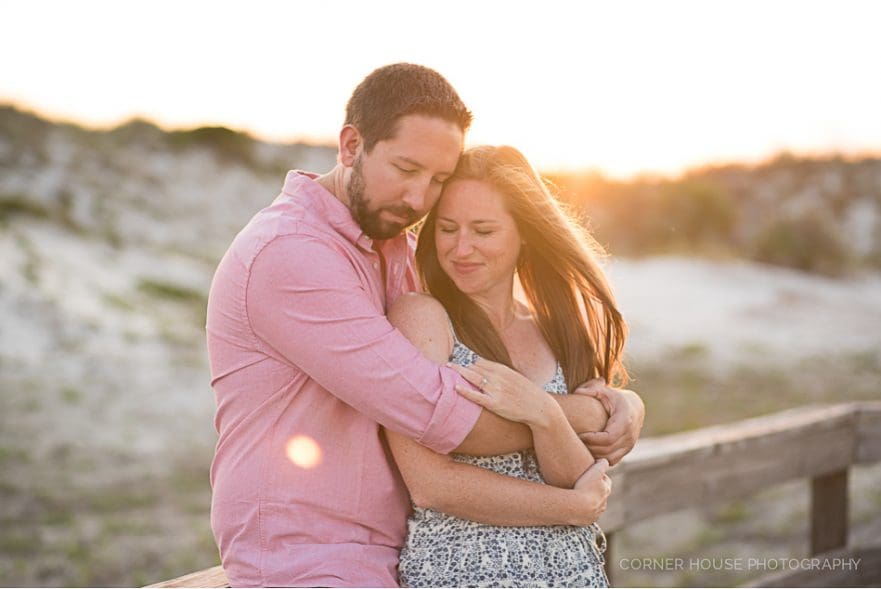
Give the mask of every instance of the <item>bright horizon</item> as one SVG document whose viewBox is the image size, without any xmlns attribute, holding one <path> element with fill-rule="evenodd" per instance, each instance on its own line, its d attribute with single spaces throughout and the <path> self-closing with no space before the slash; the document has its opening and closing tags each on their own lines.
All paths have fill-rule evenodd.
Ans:
<svg viewBox="0 0 881 589">
<path fill-rule="evenodd" d="M 467 144 L 506 143 L 518 147 L 542 170 L 596 169 L 617 178 L 646 173 L 674 174 L 695 166 L 723 162 L 757 162 L 785 150 L 801 154 L 837 152 L 845 154 L 881 153 L 881 79 L 879 75 L 881 5 L 869 2 L 622 2 L 613 4 L 560 2 L 446 2 L 441 11 L 395 0 L 366 3 L 343 1 L 308 4 L 255 1 L 242 8 L 226 2 L 61 2 L 0 0 L 5 25 L 0 50 L 7 57 L 0 71 L 0 100 L 54 119 L 68 120 L 91 127 L 109 127 L 139 116 L 168 129 L 220 124 L 270 141 L 334 142 L 351 89 L 374 67 L 407 60 L 435 68 L 453 84 L 476 117 Z"/>
</svg>

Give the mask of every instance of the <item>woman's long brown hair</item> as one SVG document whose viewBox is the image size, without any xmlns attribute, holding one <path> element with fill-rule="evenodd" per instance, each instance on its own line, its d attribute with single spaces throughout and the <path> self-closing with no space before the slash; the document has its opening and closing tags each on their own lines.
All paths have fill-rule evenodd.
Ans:
<svg viewBox="0 0 881 589">
<path fill-rule="evenodd" d="M 507 146 L 479 146 L 466 151 L 460 159 L 454 175 L 447 181 L 447 186 L 459 180 L 475 180 L 486 182 L 504 196 L 506 208 L 514 219 L 523 242 L 517 270 L 530 308 L 544 337 L 563 369 L 569 391 L 591 378 L 601 377 L 614 386 L 626 384 L 628 378 L 622 359 L 627 330 L 604 273 L 596 259 L 604 251 L 550 193 L 549 189 L 518 150 Z M 460 340 L 482 357 L 513 367 L 509 353 L 486 313 L 456 286 L 439 265 L 435 240 L 436 206 L 429 214 L 420 232 L 416 256 L 423 285 L 446 309 Z"/>
</svg>

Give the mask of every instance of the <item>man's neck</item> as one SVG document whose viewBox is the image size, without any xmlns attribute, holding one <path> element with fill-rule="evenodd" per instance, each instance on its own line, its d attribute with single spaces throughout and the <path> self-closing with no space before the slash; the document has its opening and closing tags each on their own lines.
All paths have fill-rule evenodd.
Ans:
<svg viewBox="0 0 881 589">
<path fill-rule="evenodd" d="M 316 181 L 342 203 L 348 207 L 349 201 L 345 188 L 344 178 L 343 180 L 344 169 L 342 165 L 337 164 L 332 170 L 327 173 L 316 178 Z"/>
</svg>

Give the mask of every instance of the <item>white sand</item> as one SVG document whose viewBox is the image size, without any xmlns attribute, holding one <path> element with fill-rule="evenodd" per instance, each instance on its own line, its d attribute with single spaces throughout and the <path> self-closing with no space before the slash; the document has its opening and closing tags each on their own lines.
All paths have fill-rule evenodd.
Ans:
<svg viewBox="0 0 881 589">
<path fill-rule="evenodd" d="M 881 353 L 881 275 L 869 274 L 846 280 L 829 279 L 771 266 L 742 262 L 717 262 L 667 257 L 657 257 L 638 261 L 620 260 L 609 265 L 608 272 L 624 315 L 631 328 L 629 351 L 633 356 L 646 359 L 658 356 L 675 347 L 701 346 L 711 353 L 713 362 L 721 366 L 746 358 L 786 365 L 799 359 L 830 353 L 874 351 Z"/>
</svg>

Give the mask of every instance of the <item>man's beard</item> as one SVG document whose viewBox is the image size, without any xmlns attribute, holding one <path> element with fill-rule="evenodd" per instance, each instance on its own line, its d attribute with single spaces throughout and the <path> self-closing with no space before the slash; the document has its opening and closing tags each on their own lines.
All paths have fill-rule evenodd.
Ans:
<svg viewBox="0 0 881 589">
<path fill-rule="evenodd" d="M 407 205 L 402 204 L 396 207 L 382 207 L 376 210 L 371 210 L 369 206 L 369 200 L 366 195 L 366 183 L 363 175 L 361 155 L 353 165 L 352 172 L 346 187 L 346 191 L 349 199 L 349 208 L 353 218 L 369 238 L 382 240 L 389 239 L 398 235 L 407 227 L 416 222 L 420 216 Z M 404 224 L 400 223 L 385 221 L 381 218 L 382 211 L 388 211 L 397 216 L 408 219 Z"/>
</svg>

